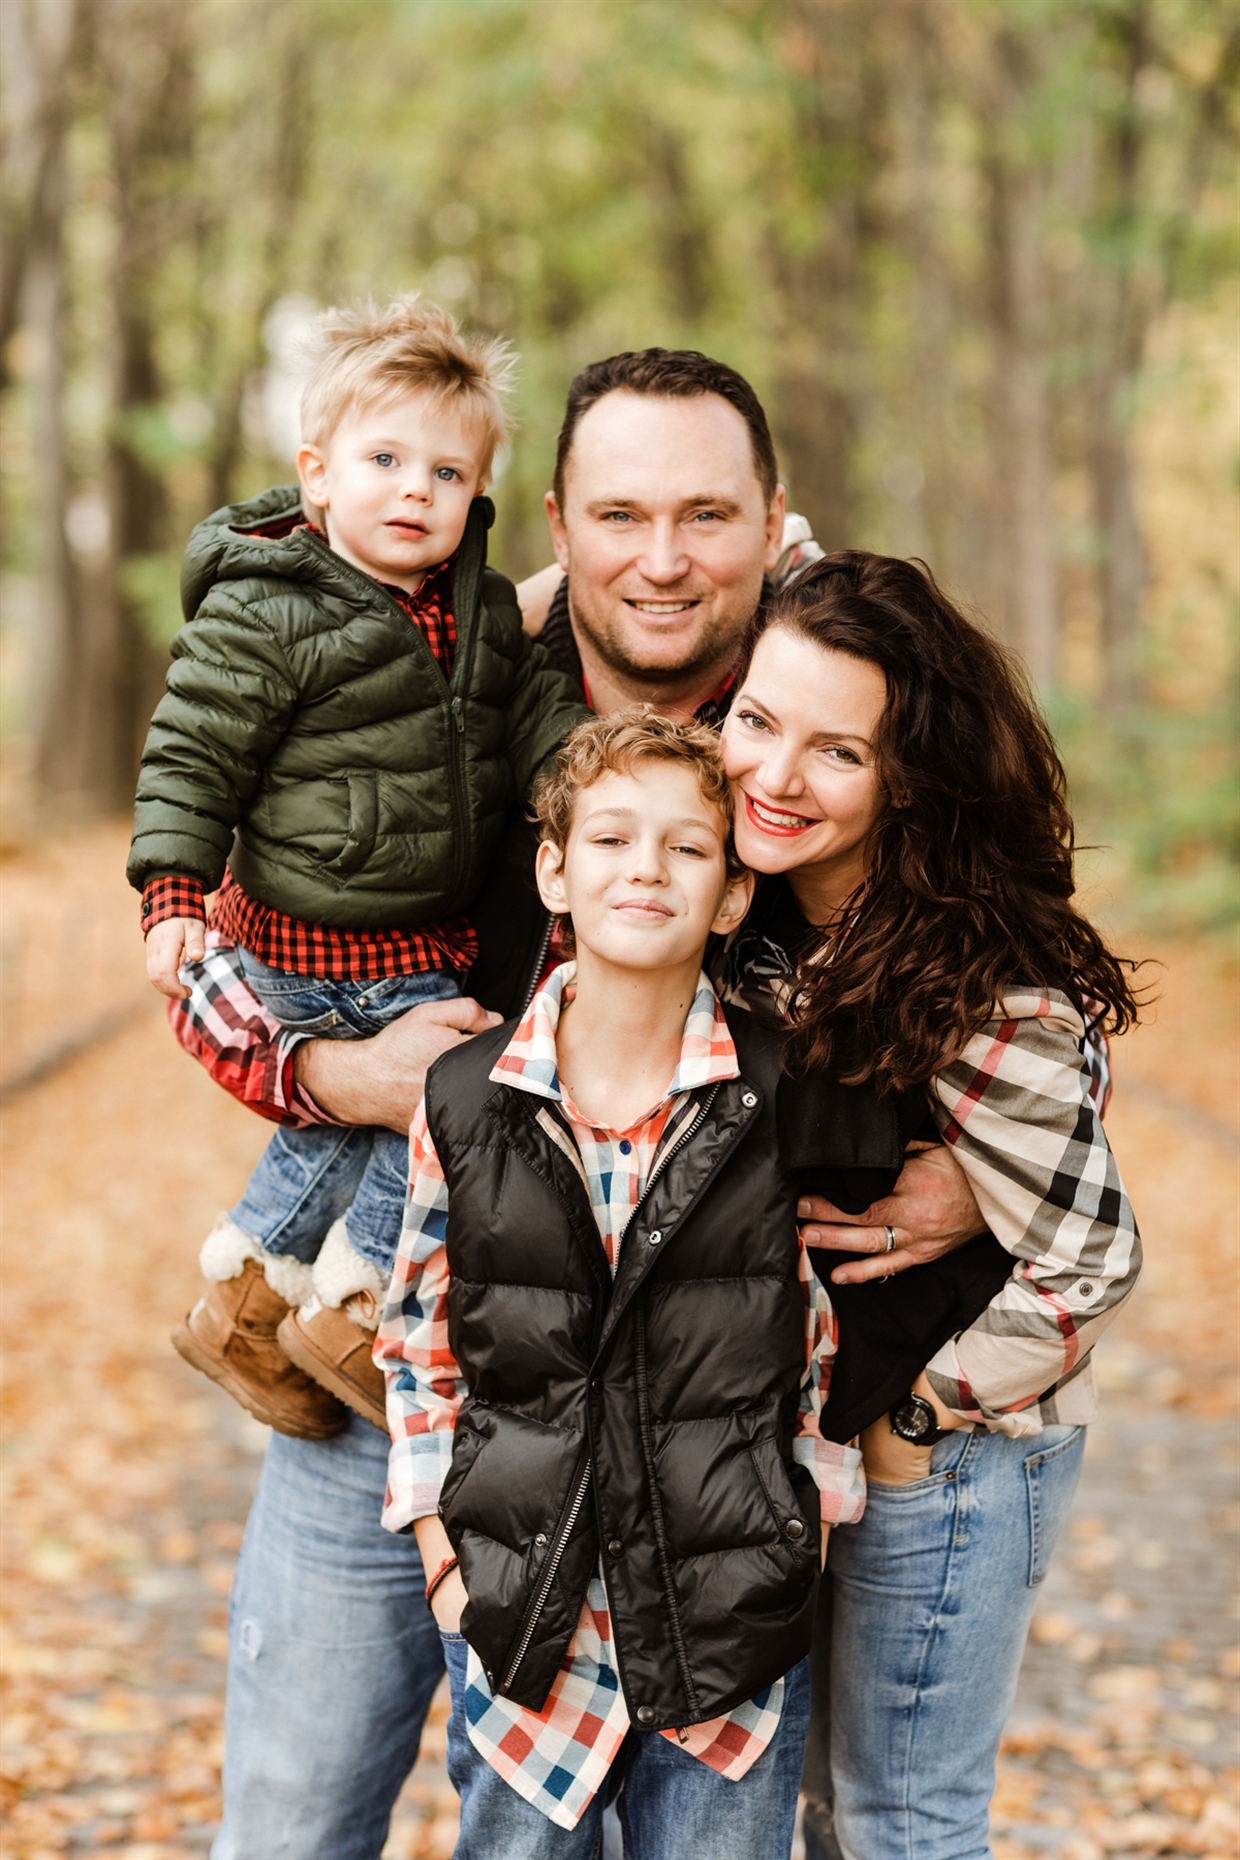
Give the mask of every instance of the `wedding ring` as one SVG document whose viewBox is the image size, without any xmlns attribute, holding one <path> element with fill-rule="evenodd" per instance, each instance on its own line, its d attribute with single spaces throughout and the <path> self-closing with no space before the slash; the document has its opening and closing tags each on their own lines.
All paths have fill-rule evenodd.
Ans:
<svg viewBox="0 0 1240 1860">
<path fill-rule="evenodd" d="M 886 1243 L 885 1252 L 890 1253 L 896 1249 L 896 1236 L 894 1228 L 890 1225 L 886 1225 L 884 1230 L 887 1238 Z"/>
</svg>

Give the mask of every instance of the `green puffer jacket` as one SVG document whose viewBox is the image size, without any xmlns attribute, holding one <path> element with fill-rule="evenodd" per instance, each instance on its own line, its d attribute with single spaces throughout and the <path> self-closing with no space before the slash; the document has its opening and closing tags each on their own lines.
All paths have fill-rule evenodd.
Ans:
<svg viewBox="0 0 1240 1860">
<path fill-rule="evenodd" d="M 484 564 L 493 505 L 479 497 L 471 510 L 455 570 L 456 656 L 451 680 L 446 682 L 421 631 L 379 586 L 305 529 L 286 534 L 299 517 L 297 487 L 278 487 L 249 502 L 214 512 L 191 535 L 182 572 L 182 603 L 188 622 L 173 640 L 167 691 L 154 713 L 142 760 L 127 877 L 139 889 L 152 877 L 184 873 L 215 889 L 227 863 L 247 894 L 300 919 L 340 928 L 413 927 L 465 909 L 480 887 L 507 814 L 567 733 L 588 714 L 579 688 L 523 632 L 514 587 Z"/>
</svg>

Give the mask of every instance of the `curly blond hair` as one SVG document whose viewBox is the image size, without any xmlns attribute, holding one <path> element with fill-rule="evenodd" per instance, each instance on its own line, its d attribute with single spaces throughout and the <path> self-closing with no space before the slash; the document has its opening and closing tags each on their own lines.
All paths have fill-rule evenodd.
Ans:
<svg viewBox="0 0 1240 1860">
<path fill-rule="evenodd" d="M 381 307 L 372 300 L 323 312 L 310 347 L 312 367 L 301 398 L 302 437 L 306 444 L 324 446 L 346 416 L 366 406 L 381 405 L 411 391 L 424 390 L 480 422 L 487 442 L 481 477 L 488 478 L 495 451 L 511 431 L 512 419 L 506 402 L 514 383 L 517 356 L 505 339 L 463 336 L 454 316 L 413 292 L 398 295 Z"/>
<path fill-rule="evenodd" d="M 540 828 L 540 837 L 554 845 L 562 856 L 567 843 L 575 804 L 579 796 L 608 773 L 631 773 L 638 762 L 657 761 L 690 766 L 697 776 L 703 799 L 719 810 L 726 824 L 725 852 L 729 877 L 739 876 L 745 869 L 736 855 L 732 834 L 733 805 L 716 732 L 695 720 L 674 720 L 658 714 L 648 705 L 632 705 L 604 717 L 594 717 L 577 726 L 559 750 L 553 770 L 541 778 L 532 799 L 532 817 Z"/>
</svg>

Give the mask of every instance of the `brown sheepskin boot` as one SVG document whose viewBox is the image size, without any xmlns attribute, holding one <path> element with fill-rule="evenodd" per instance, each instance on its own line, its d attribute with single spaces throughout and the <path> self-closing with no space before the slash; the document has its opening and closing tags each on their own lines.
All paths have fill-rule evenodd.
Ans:
<svg viewBox="0 0 1240 1860">
<path fill-rule="evenodd" d="M 250 1256 L 234 1275 L 215 1282 L 171 1334 L 173 1345 L 186 1361 L 220 1385 L 259 1421 L 288 1436 L 322 1440 L 340 1432 L 348 1420 L 347 1411 L 336 1398 L 289 1360 L 276 1336 L 282 1320 L 291 1313 L 289 1303 L 267 1283 L 261 1262 Z"/>
<path fill-rule="evenodd" d="M 388 1431 L 385 1409 L 385 1378 L 371 1358 L 379 1310 L 372 1294 L 364 1290 L 336 1308 L 320 1304 L 317 1299 L 298 1310 L 290 1310 L 279 1326 L 278 1340 L 289 1360 L 386 1435 Z"/>
</svg>

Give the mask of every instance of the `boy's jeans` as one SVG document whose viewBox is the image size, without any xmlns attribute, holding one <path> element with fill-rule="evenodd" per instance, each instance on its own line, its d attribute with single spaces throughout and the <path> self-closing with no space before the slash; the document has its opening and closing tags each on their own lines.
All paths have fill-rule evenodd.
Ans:
<svg viewBox="0 0 1240 1860">
<path fill-rule="evenodd" d="M 821 1593 L 813 1654 L 814 1710 L 805 1772 L 807 1860 L 985 1860 L 989 1854 L 988 1817 L 998 1742 L 1011 1708 L 1034 1601 L 1071 1505 L 1084 1450 L 1085 1429 L 1057 1424 L 1026 1440 L 968 1431 L 953 1434 L 933 1447 L 930 1476 L 907 1486 L 870 1485 L 863 1521 L 831 1532 L 827 1581 Z"/>
<path fill-rule="evenodd" d="M 322 1127 L 306 1129 L 281 1128 L 272 1139 L 229 1218 L 269 1253 L 313 1262 L 333 1222 L 344 1215 L 350 1245 L 387 1275 L 392 1271 L 408 1184 L 408 1138 L 386 1129 Z M 456 976 L 440 970 L 367 982 L 337 981 L 301 976 L 269 967 L 243 949 L 238 953 L 247 982 L 264 1006 L 284 1027 L 317 1039 L 366 1039 L 417 1005 L 459 996 Z"/>
<path fill-rule="evenodd" d="M 610 1773 L 613 1790 L 619 1776 L 618 1812 L 623 1830 L 625 1860 L 783 1860 L 790 1855 L 809 1710 L 809 1662 L 804 1660 L 787 1675 L 781 1720 L 771 1744 L 742 1779 L 730 1782 L 659 1734 L 629 1732 Z M 452 1695 L 452 1713 L 448 1727 L 448 1770 L 461 1799 L 461 1832 L 453 1860 L 599 1860 L 606 1791 L 601 1789 L 573 1831 L 559 1827 L 515 1792 L 475 1749 L 468 1737 L 462 1696 L 466 1670 L 466 1643 L 460 1634 L 443 1634 L 442 1638 Z"/>
</svg>

